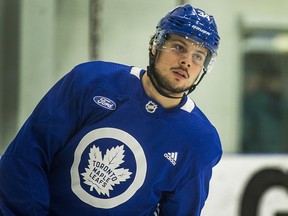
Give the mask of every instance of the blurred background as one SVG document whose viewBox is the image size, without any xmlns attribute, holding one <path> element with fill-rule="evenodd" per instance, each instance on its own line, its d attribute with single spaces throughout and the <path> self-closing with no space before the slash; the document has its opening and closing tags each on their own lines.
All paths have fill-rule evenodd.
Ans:
<svg viewBox="0 0 288 216">
<path fill-rule="evenodd" d="M 157 22 L 169 11 L 179 4 L 189 3 L 204 10 L 215 17 L 221 39 L 220 47 L 214 68 L 190 96 L 208 117 L 218 130 L 222 141 L 224 152 L 223 159 L 217 167 L 212 183 L 211 192 L 203 215 L 232 216 L 237 215 L 288 216 L 287 176 L 288 166 L 287 154 L 288 150 L 288 31 L 288 0 L 244 0 L 240 1 L 232 0 L 211 1 L 207 0 L 182 1 L 178 0 L 51 0 L 0 0 L 0 156 L 39 101 L 55 82 L 79 63 L 97 59 L 116 62 L 146 68 L 148 63 L 148 43 L 155 30 Z M 276 185 L 280 192 L 274 191 L 264 198 L 259 195 L 259 203 L 245 201 L 247 187 L 259 171 L 264 171 L 265 176 L 274 176 L 264 188 L 263 193 Z M 271 168 L 282 173 L 278 179 Z M 244 208 L 254 209 L 254 213 L 245 212 Z M 227 200 L 230 207 L 223 211 L 223 206 L 227 205 Z M 273 206 L 269 200 L 275 200 Z M 224 195 L 219 198 L 219 193 Z"/>
</svg>

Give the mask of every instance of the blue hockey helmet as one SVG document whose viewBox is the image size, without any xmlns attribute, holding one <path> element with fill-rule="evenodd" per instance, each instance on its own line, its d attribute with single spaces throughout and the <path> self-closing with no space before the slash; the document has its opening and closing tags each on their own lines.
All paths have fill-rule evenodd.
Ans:
<svg viewBox="0 0 288 216">
<path fill-rule="evenodd" d="M 214 63 L 217 52 L 219 46 L 220 38 L 218 34 L 217 27 L 213 16 L 207 14 L 202 10 L 197 8 L 193 8 L 191 5 L 187 4 L 179 6 L 170 12 L 163 18 L 159 22 L 156 28 L 156 32 L 153 43 L 159 48 L 162 46 L 165 41 L 167 35 L 172 34 L 176 34 L 192 40 L 193 41 L 203 46 L 209 50 L 209 54 L 206 59 L 204 66 L 205 71 L 210 71 Z"/>
</svg>

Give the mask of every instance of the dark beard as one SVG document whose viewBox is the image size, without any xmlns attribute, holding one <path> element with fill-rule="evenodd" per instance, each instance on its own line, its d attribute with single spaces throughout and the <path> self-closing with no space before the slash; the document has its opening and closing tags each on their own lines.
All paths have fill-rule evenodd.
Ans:
<svg viewBox="0 0 288 216">
<path fill-rule="evenodd" d="M 153 76 L 156 76 L 152 78 L 155 79 L 157 84 L 158 88 L 160 88 L 169 94 L 178 94 L 183 93 L 189 90 L 190 88 L 191 87 L 182 88 L 184 87 L 179 87 L 177 88 L 172 85 L 171 84 L 167 78 L 159 72 L 159 70 L 154 67 L 154 71 Z"/>
</svg>

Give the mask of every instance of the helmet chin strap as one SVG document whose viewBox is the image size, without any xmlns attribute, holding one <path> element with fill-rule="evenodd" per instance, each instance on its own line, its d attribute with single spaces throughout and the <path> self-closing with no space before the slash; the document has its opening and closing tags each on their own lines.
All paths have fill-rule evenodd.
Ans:
<svg viewBox="0 0 288 216">
<path fill-rule="evenodd" d="M 187 95 L 191 93 L 191 92 L 195 90 L 196 86 L 200 83 L 204 76 L 207 72 L 207 69 L 203 68 L 203 72 L 198 80 L 198 82 L 192 85 L 187 92 Z"/>
</svg>

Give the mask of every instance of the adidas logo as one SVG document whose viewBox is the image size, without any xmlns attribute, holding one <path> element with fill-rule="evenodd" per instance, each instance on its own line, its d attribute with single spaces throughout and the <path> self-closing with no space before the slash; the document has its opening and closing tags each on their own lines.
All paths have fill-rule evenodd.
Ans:
<svg viewBox="0 0 288 216">
<path fill-rule="evenodd" d="M 165 153 L 164 156 L 166 158 L 175 166 L 176 164 L 178 153 L 179 152 L 174 152 L 170 153 Z"/>
</svg>

